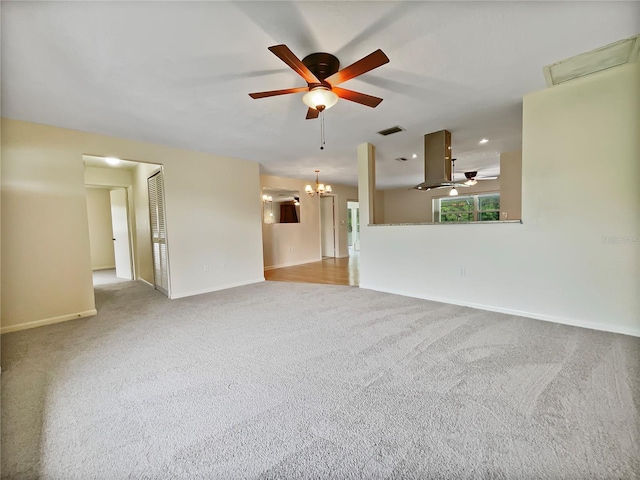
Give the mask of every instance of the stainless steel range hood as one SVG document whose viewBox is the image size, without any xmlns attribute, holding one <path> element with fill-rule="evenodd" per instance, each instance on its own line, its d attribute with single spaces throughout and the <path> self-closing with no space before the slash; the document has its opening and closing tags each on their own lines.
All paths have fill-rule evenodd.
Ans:
<svg viewBox="0 0 640 480">
<path fill-rule="evenodd" d="M 451 144 L 451 133 L 446 130 L 439 131 L 424 135 L 424 152 L 425 174 L 425 182 L 424 182 L 412 188 L 425 191 L 431 189 L 458 186 L 467 186 L 463 184 L 454 183 L 452 177 Z"/>
</svg>

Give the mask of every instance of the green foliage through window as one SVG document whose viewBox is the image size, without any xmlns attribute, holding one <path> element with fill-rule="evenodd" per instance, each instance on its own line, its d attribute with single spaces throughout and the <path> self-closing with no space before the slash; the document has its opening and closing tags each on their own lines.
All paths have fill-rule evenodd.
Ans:
<svg viewBox="0 0 640 480">
<path fill-rule="evenodd" d="M 492 194 L 474 195 L 435 199 L 434 202 L 439 202 L 439 222 L 462 222 L 485 221 L 496 221 L 500 219 L 500 197 L 499 193 Z"/>
</svg>

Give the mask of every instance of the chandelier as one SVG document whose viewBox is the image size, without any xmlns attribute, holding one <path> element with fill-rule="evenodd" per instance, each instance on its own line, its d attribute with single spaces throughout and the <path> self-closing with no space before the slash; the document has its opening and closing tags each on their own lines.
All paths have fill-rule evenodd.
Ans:
<svg viewBox="0 0 640 480">
<path fill-rule="evenodd" d="M 316 193 L 321 196 L 332 192 L 332 188 L 331 185 L 326 185 L 319 182 L 319 170 L 315 170 L 316 176 L 315 187 L 315 191 L 311 185 L 306 185 L 305 192 L 308 193 L 312 198 Z"/>
</svg>

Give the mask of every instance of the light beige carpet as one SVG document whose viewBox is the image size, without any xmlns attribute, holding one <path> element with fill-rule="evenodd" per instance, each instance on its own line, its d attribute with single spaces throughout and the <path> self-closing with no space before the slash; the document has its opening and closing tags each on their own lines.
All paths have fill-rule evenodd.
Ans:
<svg viewBox="0 0 640 480">
<path fill-rule="evenodd" d="M 72 479 L 403 478 L 640 478 L 640 339 L 346 287 L 270 282 L 172 301 L 143 285 L 128 282 L 98 288 L 98 316 L 2 336 L 2 477 L 13 479 Z"/>
</svg>

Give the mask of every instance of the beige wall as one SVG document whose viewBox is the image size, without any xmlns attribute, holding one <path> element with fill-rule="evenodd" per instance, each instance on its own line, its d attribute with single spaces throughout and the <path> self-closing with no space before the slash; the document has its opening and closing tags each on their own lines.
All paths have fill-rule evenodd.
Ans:
<svg viewBox="0 0 640 480">
<path fill-rule="evenodd" d="M 86 185 L 115 186 L 126 187 L 133 185 L 133 172 L 131 169 L 102 167 L 96 167 L 84 166 L 84 177 Z"/>
<path fill-rule="evenodd" d="M 237 191 L 256 192 L 259 188 L 259 167 L 257 163 L 25 122 L 2 119 L 2 258 L 2 330 L 7 331 L 95 313 L 86 202 L 83 154 L 101 155 L 164 165 L 171 295 L 175 298 L 263 280 L 259 204 L 252 195 L 238 195 Z"/>
<path fill-rule="evenodd" d="M 391 189 L 382 191 L 383 195 L 383 199 L 382 203 L 384 223 L 392 224 L 403 223 L 429 223 L 434 221 L 433 216 L 433 198 L 448 197 L 449 189 L 435 189 L 427 191 L 419 191 L 414 189 L 404 188 L 400 189 Z M 500 191 L 501 184 L 499 180 L 486 180 L 480 181 L 475 185 L 467 188 L 458 188 L 460 195 L 471 195 L 475 194 Z"/>
<path fill-rule="evenodd" d="M 500 208 L 501 212 L 500 219 L 505 220 L 522 219 L 521 211 L 522 201 L 522 151 L 502 153 L 500 156 Z"/>
<path fill-rule="evenodd" d="M 377 224 L 382 224 L 387 223 L 385 217 L 385 190 L 376 190 L 374 197 L 374 211 L 372 215 L 372 223 Z"/>
<path fill-rule="evenodd" d="M 115 260 L 113 244 L 113 234 L 111 212 L 110 189 L 106 188 L 95 188 L 87 187 L 86 192 L 87 211 L 91 254 L 91 262 L 93 270 L 115 268 Z"/>
<path fill-rule="evenodd" d="M 636 335 L 640 335 L 640 149 L 638 134 L 640 128 L 640 65 L 636 63 L 613 68 L 524 96 L 523 112 L 522 187 L 522 223 L 452 225 L 368 226 L 369 165 L 365 147 L 358 147 L 360 205 L 362 218 L 360 287 L 459 304 L 562 323 Z"/>
</svg>

